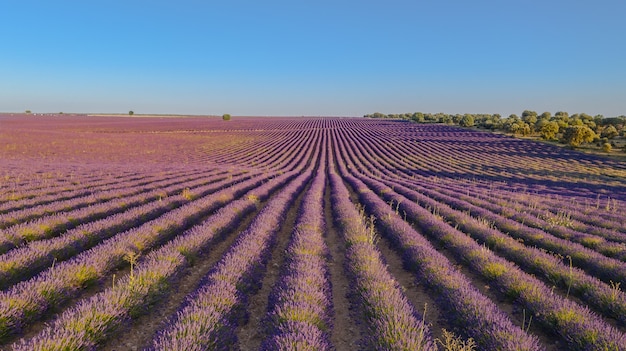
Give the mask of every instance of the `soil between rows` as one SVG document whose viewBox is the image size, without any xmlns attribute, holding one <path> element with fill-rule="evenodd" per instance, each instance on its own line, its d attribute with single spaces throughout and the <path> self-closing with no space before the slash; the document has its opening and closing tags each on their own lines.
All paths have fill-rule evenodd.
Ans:
<svg viewBox="0 0 626 351">
<path fill-rule="evenodd" d="M 362 324 L 356 322 L 355 312 L 349 298 L 351 289 L 345 269 L 346 261 L 346 247 L 345 242 L 341 236 L 339 229 L 334 221 L 331 203 L 330 183 L 327 178 L 325 187 L 324 204 L 324 210 L 326 230 L 326 243 L 328 247 L 330 255 L 328 266 L 332 292 L 333 318 L 333 326 L 330 337 L 331 343 L 337 351 L 349 351 L 357 349 L 362 342 L 365 331 Z"/>
<path fill-rule="evenodd" d="M 255 211 L 245 216 L 234 230 L 227 230 L 215 238 L 212 245 L 201 253 L 195 260 L 192 265 L 188 266 L 171 285 L 173 292 L 162 297 L 157 303 L 152 306 L 147 313 L 135 319 L 115 335 L 109 338 L 107 342 L 101 346 L 102 350 L 110 351 L 139 350 L 149 347 L 155 334 L 166 327 L 189 295 L 199 287 L 203 279 L 233 244 L 241 232 L 245 231 L 260 211 L 266 202 L 261 202 Z"/>
<path fill-rule="evenodd" d="M 244 323 L 238 327 L 236 332 L 238 343 L 238 349 L 243 350 L 258 350 L 267 336 L 267 314 L 270 294 L 284 269 L 284 265 L 286 256 L 286 251 L 291 239 L 291 235 L 296 223 L 304 197 L 311 185 L 312 179 L 308 183 L 296 198 L 294 202 L 289 208 L 283 220 L 278 232 L 275 236 L 269 259 L 265 266 L 265 271 L 260 283 L 260 288 L 248 297 L 247 313 L 248 317 Z"/>
<path fill-rule="evenodd" d="M 422 234 L 436 250 L 445 256 L 472 284 L 476 288 L 493 302 L 502 311 L 508 316 L 515 325 L 522 327 L 522 323 L 529 323 L 523 320 L 523 310 L 507 299 L 495 289 L 490 288 L 491 283 L 470 268 L 454 254 L 450 252 L 438 242 L 429 237 Z M 404 289 L 414 283 L 406 278 L 401 278 L 407 273 L 414 274 L 406 271 L 401 263 L 399 269 L 397 261 L 394 265 L 394 255 L 400 255 L 394 250 L 389 249 L 391 243 L 384 237 L 382 246 L 379 242 L 378 248 L 389 265 L 388 268 L 398 282 L 402 285 Z M 434 316 L 450 316 L 438 308 L 436 312 L 426 311 L 426 323 L 431 323 L 430 327 L 434 338 L 440 337 L 442 333 L 441 329 L 448 325 L 452 331 L 456 327 L 453 322 L 444 317 L 438 318 Z M 530 324 L 529 333 L 538 337 L 546 351 L 556 351 L 561 350 L 559 341 L 536 322 Z M 409 289 L 404 292 L 408 299 L 418 311 L 423 310 L 423 303 L 427 299 L 437 304 L 436 300 L 430 297 L 432 293 L 428 289 L 418 292 Z M 355 203 L 359 203 L 358 196 L 353 190 L 351 186 L 344 181 L 350 193 L 351 200 Z M 421 234 L 421 230 L 414 224 L 409 222 L 416 231 Z M 432 320 L 436 320 L 437 324 L 432 325 Z"/>
</svg>

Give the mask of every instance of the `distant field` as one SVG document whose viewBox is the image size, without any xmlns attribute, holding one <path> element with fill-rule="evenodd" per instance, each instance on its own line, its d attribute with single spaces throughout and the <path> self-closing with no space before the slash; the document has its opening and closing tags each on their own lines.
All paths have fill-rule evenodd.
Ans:
<svg viewBox="0 0 626 351">
<path fill-rule="evenodd" d="M 476 350 L 626 350 L 626 162 L 560 148 L 553 145 L 450 126 L 358 118 L 232 118 L 127 118 L 119 116 L 0 116 L 0 349 L 19 350 L 454 350 L 452 343 L 474 343 Z"/>
</svg>

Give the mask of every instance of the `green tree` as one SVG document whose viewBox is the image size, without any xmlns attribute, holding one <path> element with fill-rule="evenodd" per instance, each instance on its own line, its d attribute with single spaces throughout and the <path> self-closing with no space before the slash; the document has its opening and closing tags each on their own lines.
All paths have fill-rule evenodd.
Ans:
<svg viewBox="0 0 626 351">
<path fill-rule="evenodd" d="M 611 139 L 617 136 L 618 134 L 618 132 L 614 125 L 610 125 L 604 129 L 601 134 L 603 138 L 604 137 Z"/>
<path fill-rule="evenodd" d="M 418 123 L 422 123 L 425 121 L 425 117 L 423 113 L 419 112 L 416 112 L 412 114 L 411 119 L 416 122 Z"/>
<path fill-rule="evenodd" d="M 227 121 L 231 119 L 231 115 L 229 114 L 223 114 L 222 119 L 225 121 Z"/>
<path fill-rule="evenodd" d="M 540 130 L 540 134 L 543 139 L 548 140 L 552 140 L 556 139 L 556 136 L 559 131 L 559 126 L 557 122 L 553 121 L 543 124 L 543 125 Z"/>
<path fill-rule="evenodd" d="M 602 147 L 603 151 L 607 153 L 610 153 L 612 150 L 612 145 L 609 143 L 604 143 Z"/>
<path fill-rule="evenodd" d="M 131 110 L 127 113 L 132 116 L 133 114 L 134 116 L 134 111 Z"/>
<path fill-rule="evenodd" d="M 459 125 L 465 127 L 470 127 L 474 126 L 474 118 L 473 116 L 469 114 L 465 114 L 461 119 L 459 122 Z"/>
<path fill-rule="evenodd" d="M 452 116 L 447 114 L 442 114 L 441 116 L 440 114 L 439 121 L 440 123 L 444 123 L 449 124 L 453 122 Z"/>
<path fill-rule="evenodd" d="M 33 112 L 30 110 L 25 110 L 26 115 L 27 114 L 31 114 Z"/>
<path fill-rule="evenodd" d="M 576 147 L 581 145 L 583 143 L 589 143 L 593 141 L 597 136 L 595 132 L 588 127 L 584 125 L 577 125 L 575 126 L 571 126 L 565 129 L 563 136 L 562 141 L 572 147 Z"/>
<path fill-rule="evenodd" d="M 530 121 L 533 123 L 535 123 L 538 115 L 536 111 L 526 110 L 522 112 L 522 120 L 523 120 L 528 123 L 532 123 Z"/>
</svg>

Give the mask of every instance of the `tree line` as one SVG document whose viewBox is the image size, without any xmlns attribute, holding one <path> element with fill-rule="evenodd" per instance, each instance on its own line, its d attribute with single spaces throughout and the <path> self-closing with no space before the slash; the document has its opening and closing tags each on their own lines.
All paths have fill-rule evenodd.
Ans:
<svg viewBox="0 0 626 351">
<path fill-rule="evenodd" d="M 568 112 L 558 111 L 553 115 L 549 112 L 538 113 L 531 110 L 524 110 L 520 116 L 513 114 L 504 119 L 500 114 L 464 114 L 424 113 L 420 112 L 399 114 L 384 114 L 379 112 L 363 115 L 367 118 L 384 118 L 408 120 L 418 123 L 438 123 L 453 124 L 465 127 L 475 127 L 484 129 L 509 133 L 520 136 L 535 136 L 547 140 L 557 140 L 572 147 L 576 147 L 586 143 L 595 143 L 609 153 L 616 145 L 613 139 L 626 137 L 626 116 L 612 117 L 607 118 L 601 115 L 592 116 L 585 113 L 578 113 L 570 116 Z"/>
</svg>

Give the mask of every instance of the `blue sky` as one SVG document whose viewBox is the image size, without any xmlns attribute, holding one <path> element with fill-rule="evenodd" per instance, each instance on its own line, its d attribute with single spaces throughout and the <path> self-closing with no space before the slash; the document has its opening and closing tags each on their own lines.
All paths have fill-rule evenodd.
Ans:
<svg viewBox="0 0 626 351">
<path fill-rule="evenodd" d="M 423 112 L 520 114 L 523 110 L 583 112 L 611 116 L 626 114 L 626 1 L 536 0 L 350 1 L 272 1 L 160 1 L 118 0 L 64 1 L 0 0 L 0 111 L 67 112 L 115 112 L 256 115 L 361 115 L 378 111 L 386 113 Z"/>
</svg>

